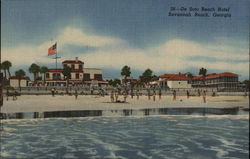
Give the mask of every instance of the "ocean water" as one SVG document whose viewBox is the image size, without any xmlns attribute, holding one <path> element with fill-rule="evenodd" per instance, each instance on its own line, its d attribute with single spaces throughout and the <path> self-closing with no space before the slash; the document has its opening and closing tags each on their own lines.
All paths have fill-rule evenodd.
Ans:
<svg viewBox="0 0 250 159">
<path fill-rule="evenodd" d="M 248 115 L 212 115 L 208 116 L 194 115 L 156 115 L 154 116 L 104 117 L 57 118 L 39 119 L 26 119 L 2 120 L 1 125 L 1 151 L 0 158 L 3 159 L 23 158 L 34 159 L 42 158 L 47 159 L 75 158 L 86 159 L 112 158 L 117 159 L 176 159 L 213 159 L 217 158 L 232 159 L 244 159 L 249 157 L 249 120 Z"/>
</svg>

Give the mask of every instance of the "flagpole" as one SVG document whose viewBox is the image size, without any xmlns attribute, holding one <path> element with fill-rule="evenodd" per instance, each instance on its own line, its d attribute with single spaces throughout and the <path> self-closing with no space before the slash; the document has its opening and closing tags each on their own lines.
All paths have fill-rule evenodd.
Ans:
<svg viewBox="0 0 250 159">
<path fill-rule="evenodd" d="M 57 46 L 57 41 L 56 43 L 56 50 L 55 59 L 54 57 L 56 64 L 56 73 L 57 71 L 57 59 L 60 58 L 62 57 L 58 57 L 57 54 L 58 53 L 57 49 L 58 51 Z M 57 72 L 56 74 L 56 81 L 55 85 L 57 86 L 58 76 Z M 60 76 L 60 73 L 59 74 Z"/>
<path fill-rule="evenodd" d="M 57 80 L 58 76 L 57 71 L 57 52 L 58 54 L 57 49 L 57 42 L 56 44 L 56 51 L 55 58 L 56 68 L 56 72 L 55 85 L 57 88 Z"/>
</svg>

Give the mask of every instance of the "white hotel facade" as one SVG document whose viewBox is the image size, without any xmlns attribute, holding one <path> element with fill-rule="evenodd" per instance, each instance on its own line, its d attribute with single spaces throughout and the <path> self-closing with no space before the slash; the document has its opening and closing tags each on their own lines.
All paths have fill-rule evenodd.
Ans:
<svg viewBox="0 0 250 159">
<path fill-rule="evenodd" d="M 84 62 L 83 62 L 76 57 L 75 60 L 66 60 L 62 62 L 62 66 L 64 67 L 67 66 L 71 68 L 71 71 L 69 79 L 69 85 L 80 85 L 84 84 L 91 85 L 101 85 L 106 84 L 108 83 L 104 80 L 103 79 L 102 71 L 101 69 L 93 68 L 84 68 Z M 45 86 L 66 86 L 67 81 L 66 80 L 62 72 L 63 72 L 63 69 L 49 69 L 49 73 L 48 71 L 45 75 Z"/>
</svg>

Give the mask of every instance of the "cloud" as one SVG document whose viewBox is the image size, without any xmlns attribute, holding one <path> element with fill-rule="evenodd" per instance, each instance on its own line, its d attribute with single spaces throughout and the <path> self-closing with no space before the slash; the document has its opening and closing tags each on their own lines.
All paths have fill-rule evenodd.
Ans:
<svg viewBox="0 0 250 159">
<path fill-rule="evenodd" d="M 22 45 L 14 47 L 9 47 L 1 48 L 2 54 L 2 61 L 7 60 L 12 61 L 14 65 L 29 65 L 32 63 L 39 63 L 50 64 L 55 62 L 47 56 L 48 48 L 51 47 L 54 43 L 55 42 L 47 41 L 37 46 L 29 45 Z M 69 45 L 89 46 L 99 48 L 111 47 L 117 46 L 117 47 L 122 45 L 126 42 L 118 38 L 114 38 L 110 37 L 95 35 L 88 35 L 82 30 L 77 28 L 67 27 L 61 31 L 59 35 L 55 38 L 60 47 L 59 49 L 61 49 Z"/>
<path fill-rule="evenodd" d="M 150 68 L 156 72 L 177 72 L 191 68 L 197 68 L 197 70 L 202 67 L 213 70 L 230 71 L 246 75 L 248 75 L 248 71 L 249 62 L 241 62 L 235 63 L 229 62 L 235 60 L 244 60 L 248 59 L 248 51 L 246 48 L 241 55 L 236 52 L 232 52 L 228 53 L 228 51 L 231 46 L 209 45 L 203 45 L 196 42 L 177 39 L 175 40 L 170 40 L 159 46 L 147 49 L 133 49 L 129 48 L 125 49 L 118 49 L 109 51 L 105 51 L 101 50 L 93 52 L 86 54 L 77 54 L 82 59 L 86 59 L 86 63 L 92 67 L 119 68 L 119 69 L 125 65 L 128 65 L 135 69 L 143 71 L 148 68 Z M 197 56 L 201 56 L 205 58 L 199 61 L 195 60 L 190 60 L 190 57 L 194 57 Z M 212 59 L 218 59 L 214 61 L 207 60 L 212 58 Z"/>
<path fill-rule="evenodd" d="M 46 57 L 47 53 L 47 49 L 44 49 L 39 46 L 16 46 L 18 47 L 6 48 L 1 48 L 2 56 L 2 61 L 7 60 L 11 61 L 12 63 L 12 65 L 29 65 L 32 63 L 43 63 L 47 64 L 52 63 L 52 62 L 53 61 Z"/>
<path fill-rule="evenodd" d="M 224 45 L 212 44 L 214 45 L 208 44 L 204 45 L 197 42 L 184 40 L 176 39 L 168 41 L 162 45 L 157 48 L 156 47 L 157 51 L 163 54 L 167 54 L 169 56 L 174 56 L 179 58 L 186 59 L 187 57 L 196 56 L 204 56 L 218 59 L 229 60 L 231 59 L 244 60 L 248 58 L 247 49 L 241 49 L 241 54 L 238 53 L 238 50 L 235 49 L 230 46 Z"/>
<path fill-rule="evenodd" d="M 156 71 L 166 71 L 170 70 L 175 71 L 182 69 L 180 64 L 177 63 L 182 62 L 184 61 L 182 61 L 176 57 L 171 57 L 171 59 L 166 56 L 155 56 L 147 54 L 147 51 L 138 49 L 125 49 L 121 50 L 115 50 L 107 52 L 100 51 L 82 55 L 78 54 L 81 59 L 86 59 L 86 63 L 91 66 L 106 67 L 118 68 L 119 69 L 125 65 L 129 65 L 133 69 L 135 69 L 143 71 L 147 68 L 150 68 Z"/>
<path fill-rule="evenodd" d="M 248 48 L 238 48 L 236 43 L 234 40 L 234 45 L 228 45 L 225 43 L 214 42 L 214 43 L 203 44 L 195 41 L 189 41 L 181 39 L 174 39 L 166 41 L 160 45 L 149 48 L 141 49 L 131 47 L 122 39 L 92 34 L 86 34 L 83 30 L 76 28 L 68 27 L 63 29 L 57 37 L 57 42 L 61 45 L 60 49 L 69 49 L 66 45 L 81 46 L 90 46 L 96 48 L 87 52 L 69 53 L 64 55 L 60 60 L 61 61 L 68 59 L 72 59 L 77 56 L 85 62 L 85 67 L 110 68 L 115 68 L 120 69 L 125 65 L 129 65 L 131 69 L 143 71 L 148 68 L 152 69 L 155 72 L 176 72 L 185 71 L 191 68 L 198 68 L 205 67 L 209 70 L 228 71 L 238 73 L 247 76 L 249 75 L 249 62 L 245 61 L 249 59 Z M 18 66 L 29 65 L 34 62 L 39 64 L 48 65 L 54 63 L 54 60 L 47 56 L 47 49 L 54 43 L 48 41 L 36 46 L 25 45 L 9 48 L 2 48 L 2 61 L 6 60 L 10 60 L 13 64 Z M 200 57 L 196 61 L 195 57 Z"/>
<path fill-rule="evenodd" d="M 113 38 L 104 36 L 94 35 L 90 35 L 86 34 L 83 30 L 75 28 L 69 27 L 68 27 L 63 30 L 62 31 L 58 37 L 56 38 L 59 44 L 60 43 L 62 45 L 68 44 L 75 45 L 82 45 L 96 47 L 102 47 L 112 45 L 119 45 L 123 43 L 124 43 L 124 41 L 118 38 Z"/>
</svg>

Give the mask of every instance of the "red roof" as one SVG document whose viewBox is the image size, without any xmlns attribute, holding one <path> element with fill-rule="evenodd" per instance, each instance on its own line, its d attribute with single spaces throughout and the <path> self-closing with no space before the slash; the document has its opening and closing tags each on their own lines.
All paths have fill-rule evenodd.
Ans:
<svg viewBox="0 0 250 159">
<path fill-rule="evenodd" d="M 49 72 L 62 72 L 64 70 L 62 69 L 49 69 Z M 75 69 L 70 72 L 81 72 L 82 74 L 83 70 Z"/>
<path fill-rule="evenodd" d="M 79 60 L 66 60 L 61 63 L 66 64 L 77 64 L 78 63 L 79 64 L 83 64 L 83 62 Z"/>
<path fill-rule="evenodd" d="M 195 76 L 191 79 L 193 80 L 198 79 L 203 79 L 205 77 L 201 76 Z"/>
<path fill-rule="evenodd" d="M 228 72 L 223 72 L 225 73 L 211 74 L 207 75 L 206 78 L 212 78 L 224 76 L 235 77 L 237 77 L 239 75 L 234 73 Z"/>
<path fill-rule="evenodd" d="M 183 74 L 178 74 L 176 75 L 175 75 L 169 78 L 168 80 L 190 80 L 192 79 Z"/>
<path fill-rule="evenodd" d="M 229 72 L 225 72 L 223 73 L 213 74 L 209 74 L 204 77 L 202 76 L 196 76 L 192 78 L 193 80 L 196 79 L 203 79 L 206 78 L 204 79 L 213 78 L 225 76 L 230 77 L 236 77 L 239 75 L 234 73 Z"/>
<path fill-rule="evenodd" d="M 176 74 L 165 74 L 158 77 L 161 78 L 168 78 Z"/>
<path fill-rule="evenodd" d="M 213 78 L 225 76 L 230 77 L 236 77 L 239 75 L 234 73 L 228 72 L 223 72 L 225 73 L 209 74 L 208 75 L 204 77 L 205 76 L 196 76 L 192 78 L 187 77 L 185 74 L 165 74 L 158 77 L 163 78 L 170 81 L 175 80 L 188 80 L 203 79 Z"/>
<path fill-rule="evenodd" d="M 165 78 L 166 80 L 173 81 L 181 81 L 186 80 L 190 80 L 192 79 L 188 77 L 184 74 L 163 74 L 165 75 L 161 75 L 160 78 Z"/>
</svg>

